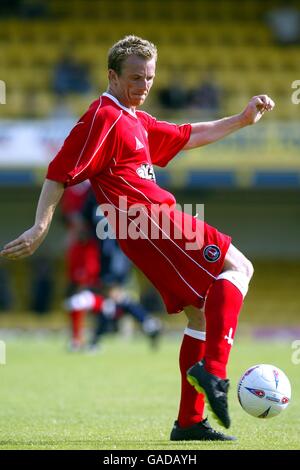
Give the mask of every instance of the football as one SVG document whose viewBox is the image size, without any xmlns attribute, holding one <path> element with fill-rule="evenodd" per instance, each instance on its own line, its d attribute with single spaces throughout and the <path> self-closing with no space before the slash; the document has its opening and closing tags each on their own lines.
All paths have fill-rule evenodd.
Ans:
<svg viewBox="0 0 300 470">
<path fill-rule="evenodd" d="M 237 392 L 239 401 L 243 409 L 252 416 L 260 418 L 270 418 L 276 416 L 284 410 L 289 404 L 291 396 L 291 386 L 289 380 L 283 371 L 276 366 L 265 364 L 259 364 L 251 367 L 245 371 L 238 383 Z"/>
</svg>

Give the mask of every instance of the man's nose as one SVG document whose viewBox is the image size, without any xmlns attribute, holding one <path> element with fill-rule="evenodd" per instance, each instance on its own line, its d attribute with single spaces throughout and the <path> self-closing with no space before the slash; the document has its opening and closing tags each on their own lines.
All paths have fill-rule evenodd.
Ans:
<svg viewBox="0 0 300 470">
<path fill-rule="evenodd" d="M 141 89 L 146 90 L 147 90 L 148 86 L 148 83 L 146 79 L 141 79 L 140 85 Z"/>
</svg>

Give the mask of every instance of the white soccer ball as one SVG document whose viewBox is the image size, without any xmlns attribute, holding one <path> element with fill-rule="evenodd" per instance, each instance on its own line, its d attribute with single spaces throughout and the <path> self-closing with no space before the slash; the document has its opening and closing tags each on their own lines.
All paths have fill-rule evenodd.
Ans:
<svg viewBox="0 0 300 470">
<path fill-rule="evenodd" d="M 240 403 L 243 409 L 252 416 L 260 418 L 270 418 L 276 416 L 288 406 L 291 396 L 291 387 L 288 377 L 278 367 L 266 364 L 260 364 L 251 367 L 243 374 L 239 381 L 237 389 L 238 397 Z"/>
</svg>

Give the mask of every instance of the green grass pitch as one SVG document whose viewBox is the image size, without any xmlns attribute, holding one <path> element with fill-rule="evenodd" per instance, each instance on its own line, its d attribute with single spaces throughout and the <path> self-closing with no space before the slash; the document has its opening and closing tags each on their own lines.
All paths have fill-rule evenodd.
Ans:
<svg viewBox="0 0 300 470">
<path fill-rule="evenodd" d="M 290 342 L 261 343 L 239 338 L 236 342 L 232 354 L 229 373 L 231 379 L 230 408 L 233 425 L 229 431 L 238 437 L 238 441 L 234 443 L 191 442 L 179 443 L 169 441 L 170 430 L 177 413 L 179 392 L 178 353 L 181 338 L 164 338 L 159 351 L 152 351 L 144 338 L 136 338 L 130 342 L 118 337 L 106 338 L 103 353 L 95 355 L 67 353 L 63 337 L 40 337 L 24 336 L 6 339 L 7 364 L 0 366 L 1 383 L 0 392 L 1 408 L 0 449 L 145 449 L 149 450 L 230 449 L 299 449 L 300 409 L 300 365 L 293 365 L 291 359 L 292 351 Z M 262 362 L 274 364 L 283 369 L 290 379 L 292 386 L 292 400 L 289 406 L 280 416 L 267 420 L 255 419 L 245 413 L 240 406 L 236 397 L 236 384 L 241 373 L 251 365 Z M 211 416 L 210 423 L 220 430 Z"/>
</svg>

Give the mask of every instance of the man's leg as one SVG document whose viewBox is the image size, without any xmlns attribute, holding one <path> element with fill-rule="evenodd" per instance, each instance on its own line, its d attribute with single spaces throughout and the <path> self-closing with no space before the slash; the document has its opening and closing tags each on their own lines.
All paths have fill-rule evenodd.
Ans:
<svg viewBox="0 0 300 470">
<path fill-rule="evenodd" d="M 139 323 L 144 334 L 150 339 L 151 345 L 154 349 L 157 346 L 160 335 L 161 335 L 162 329 L 161 321 L 153 315 L 149 314 L 142 304 L 134 300 L 128 295 L 121 302 L 117 304 L 122 310 L 124 313 L 128 313 L 130 315 Z"/>
<path fill-rule="evenodd" d="M 83 310 L 74 309 L 69 312 L 70 316 L 71 326 L 71 339 L 70 350 L 72 351 L 76 351 L 80 349 L 83 345 L 83 337 L 84 321 L 86 313 L 86 312 L 87 311 Z"/>
<path fill-rule="evenodd" d="M 79 350 L 83 345 L 83 322 L 87 311 L 90 311 L 99 316 L 104 315 L 112 318 L 115 314 L 116 309 L 115 302 L 110 299 L 106 299 L 102 296 L 86 289 L 67 298 L 64 303 L 66 309 L 70 314 L 72 333 L 72 337 L 71 350 Z"/>
<path fill-rule="evenodd" d="M 116 320 L 111 320 L 104 316 L 100 314 L 95 316 L 95 324 L 94 328 L 92 332 L 92 336 L 89 345 L 89 349 L 91 350 L 95 350 L 99 348 L 99 344 L 101 344 L 101 340 L 103 336 L 107 333 L 109 333 L 109 325 L 111 321 L 115 321 Z"/>
<path fill-rule="evenodd" d="M 188 320 L 187 328 L 185 329 L 180 351 L 179 361 L 181 376 L 181 395 L 178 418 L 179 427 L 188 427 L 203 420 L 203 414 L 205 403 L 203 394 L 198 394 L 196 390 L 189 384 L 186 377 L 186 373 L 189 368 L 197 362 L 203 359 L 205 348 L 205 324 L 204 311 L 191 306 L 184 309 Z"/>
<path fill-rule="evenodd" d="M 207 371 L 223 379 L 227 377 L 226 369 L 232 344 L 238 321 L 238 316 L 242 306 L 244 298 L 248 290 L 248 286 L 254 271 L 251 262 L 238 250 L 231 244 L 225 258 L 225 260 L 223 272 L 218 276 L 216 281 L 212 285 L 209 291 L 206 302 L 205 314 L 207 325 L 207 339 L 205 357 L 205 367 Z"/>
<path fill-rule="evenodd" d="M 78 351 L 82 348 L 84 337 L 83 339 L 84 322 L 86 314 L 86 310 L 84 306 L 79 306 L 69 305 L 67 309 L 69 314 L 70 323 L 71 331 L 71 338 L 69 348 L 70 351 Z M 78 289 L 80 289 L 80 286 L 74 283 L 70 283 L 67 290 L 67 299 L 72 298 L 73 296 L 78 294 Z"/>
<path fill-rule="evenodd" d="M 180 351 L 180 355 L 179 359 L 181 375 L 181 395 L 178 419 L 174 424 L 171 434 L 170 439 L 174 441 L 194 440 L 207 441 L 205 440 L 222 441 L 231 441 L 236 439 L 234 437 L 225 435 L 212 429 L 207 420 L 203 415 L 205 402 L 204 401 L 204 395 L 199 393 L 188 383 L 186 374 L 189 367 L 203 358 L 205 350 L 205 322 L 203 310 L 191 306 L 185 308 L 185 313 L 188 319 L 187 327 L 184 332 L 184 335 Z"/>
<path fill-rule="evenodd" d="M 199 392 L 204 390 L 209 403 L 218 419 L 225 427 L 230 427 L 230 421 L 227 409 L 227 394 L 229 383 L 226 379 L 226 368 L 236 329 L 238 320 L 238 316 L 242 306 L 243 299 L 247 292 L 249 283 L 253 274 L 253 268 L 251 262 L 238 250 L 231 244 L 225 258 L 224 269 L 211 286 L 207 296 L 205 307 L 206 329 L 206 347 L 204 361 L 197 364 L 188 371 L 188 380 Z"/>
</svg>

